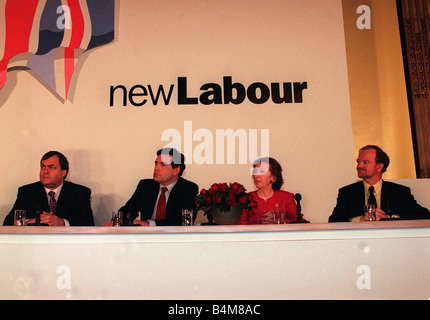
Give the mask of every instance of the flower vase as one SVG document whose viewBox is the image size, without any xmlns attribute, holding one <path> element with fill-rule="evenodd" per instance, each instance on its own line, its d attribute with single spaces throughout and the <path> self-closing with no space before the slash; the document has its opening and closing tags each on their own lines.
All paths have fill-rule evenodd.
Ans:
<svg viewBox="0 0 430 320">
<path fill-rule="evenodd" d="M 243 208 L 239 206 L 233 206 L 235 207 L 231 207 L 230 211 L 225 212 L 220 210 L 220 209 L 215 207 L 211 209 L 211 213 L 217 225 L 234 225 L 238 223 L 241 220 Z"/>
</svg>

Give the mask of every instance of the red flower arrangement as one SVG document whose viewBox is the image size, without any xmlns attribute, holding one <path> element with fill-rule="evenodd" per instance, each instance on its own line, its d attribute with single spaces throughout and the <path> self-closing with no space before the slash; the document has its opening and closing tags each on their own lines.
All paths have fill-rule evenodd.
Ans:
<svg viewBox="0 0 430 320">
<path fill-rule="evenodd" d="M 197 206 L 196 210 L 204 210 L 206 215 L 213 207 L 217 207 L 220 211 L 227 212 L 233 207 L 239 206 L 245 209 L 251 209 L 256 207 L 257 205 L 256 201 L 252 200 L 252 196 L 248 193 L 247 194 L 244 186 L 236 182 L 232 183 L 213 183 L 209 190 L 203 189 L 195 198 L 195 202 Z"/>
</svg>

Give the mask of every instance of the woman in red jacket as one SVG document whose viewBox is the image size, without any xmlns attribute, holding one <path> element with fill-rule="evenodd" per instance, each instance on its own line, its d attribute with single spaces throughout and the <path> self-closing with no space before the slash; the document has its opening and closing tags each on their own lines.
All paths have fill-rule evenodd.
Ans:
<svg viewBox="0 0 430 320">
<path fill-rule="evenodd" d="M 288 191 L 280 190 L 283 184 L 282 169 L 281 165 L 274 158 L 268 157 L 256 159 L 253 165 L 253 179 L 257 190 L 250 192 L 253 198 L 253 200 L 257 202 L 257 207 L 252 210 L 247 209 L 243 211 L 242 218 L 239 224 L 260 224 L 274 223 L 273 212 L 277 209 L 282 209 L 283 219 L 285 223 L 297 220 L 297 208 L 294 199 L 294 194 Z"/>
</svg>

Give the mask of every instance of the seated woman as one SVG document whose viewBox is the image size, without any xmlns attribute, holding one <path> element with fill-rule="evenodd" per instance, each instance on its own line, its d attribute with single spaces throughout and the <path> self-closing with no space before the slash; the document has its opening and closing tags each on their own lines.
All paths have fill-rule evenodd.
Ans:
<svg viewBox="0 0 430 320">
<path fill-rule="evenodd" d="M 238 224 L 254 224 L 263 223 L 261 224 L 273 223 L 273 210 L 278 209 L 282 209 L 285 223 L 297 220 L 297 207 L 294 198 L 294 194 L 280 189 L 283 184 L 282 167 L 274 158 L 268 157 L 257 159 L 253 165 L 253 179 L 257 190 L 250 192 L 253 198 L 253 200 L 257 202 L 257 207 L 252 210 L 247 209 L 243 211 L 242 218 Z"/>
</svg>

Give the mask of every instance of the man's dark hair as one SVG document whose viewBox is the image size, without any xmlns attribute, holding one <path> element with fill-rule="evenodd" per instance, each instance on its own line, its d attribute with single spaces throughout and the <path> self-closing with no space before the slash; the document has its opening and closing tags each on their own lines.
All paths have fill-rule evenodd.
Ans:
<svg viewBox="0 0 430 320">
<path fill-rule="evenodd" d="M 363 147 L 358 151 L 360 152 L 365 150 L 372 149 L 376 151 L 376 155 L 375 160 L 376 163 L 381 163 L 384 165 L 382 171 L 382 173 L 384 173 L 389 165 L 390 161 L 390 159 L 386 153 L 379 147 L 375 145 L 368 145 Z"/>
<path fill-rule="evenodd" d="M 185 156 L 174 148 L 164 148 L 157 151 L 157 156 L 161 155 L 161 154 L 165 155 L 169 155 L 173 158 L 171 158 L 171 162 L 172 168 L 180 167 L 180 170 L 178 176 L 181 177 L 186 167 L 185 164 Z"/>
<path fill-rule="evenodd" d="M 66 170 L 66 175 L 65 173 L 64 180 L 67 176 L 69 171 L 69 163 L 67 159 L 61 152 L 55 151 L 49 151 L 43 155 L 40 161 L 41 164 L 42 162 L 42 161 L 46 160 L 54 156 L 58 156 L 59 160 L 59 165 L 60 163 L 61 170 Z"/>
</svg>

